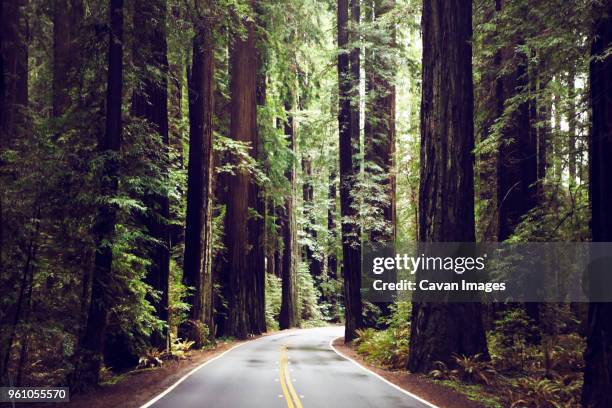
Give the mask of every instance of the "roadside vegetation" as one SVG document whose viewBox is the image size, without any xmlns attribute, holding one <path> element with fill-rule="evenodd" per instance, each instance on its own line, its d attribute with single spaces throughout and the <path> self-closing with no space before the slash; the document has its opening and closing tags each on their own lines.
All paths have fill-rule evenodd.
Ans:
<svg viewBox="0 0 612 408">
<path fill-rule="evenodd" d="M 546 334 L 526 316 L 522 308 L 510 305 L 495 314 L 499 317 L 492 321 L 487 332 L 490 357 L 455 355 L 450 363 L 436 361 L 435 368 L 425 375 L 432 381 L 445 385 L 488 407 L 495 408 L 562 408 L 579 407 L 584 366 L 582 355 L 585 345 L 584 337 L 578 333 L 579 324 L 566 305 L 546 305 L 555 316 L 554 321 L 556 328 L 554 334 Z M 405 370 L 408 360 L 411 304 L 407 302 L 393 303 L 391 317 L 379 319 L 379 323 L 384 329 L 367 328 L 358 331 L 358 337 L 355 341 L 355 349 L 367 363 L 389 370 Z"/>
</svg>

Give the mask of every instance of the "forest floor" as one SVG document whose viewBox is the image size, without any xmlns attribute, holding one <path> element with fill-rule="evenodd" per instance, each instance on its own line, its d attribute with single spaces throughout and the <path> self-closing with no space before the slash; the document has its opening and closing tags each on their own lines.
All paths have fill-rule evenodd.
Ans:
<svg viewBox="0 0 612 408">
<path fill-rule="evenodd" d="M 390 370 L 370 364 L 357 352 L 352 344 L 346 345 L 343 338 L 338 338 L 333 343 L 334 348 L 343 355 L 357 362 L 371 371 L 379 375 L 388 381 L 409 392 L 416 395 L 440 408 L 484 408 L 484 406 L 474 401 L 470 400 L 464 395 L 450 388 L 443 385 L 434 383 L 429 379 L 421 375 L 414 374 L 401 370 Z"/>
</svg>

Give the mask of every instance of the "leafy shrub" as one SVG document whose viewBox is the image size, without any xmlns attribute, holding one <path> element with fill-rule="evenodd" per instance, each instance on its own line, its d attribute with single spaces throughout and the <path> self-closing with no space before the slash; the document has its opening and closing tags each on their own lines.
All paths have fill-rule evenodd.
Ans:
<svg viewBox="0 0 612 408">
<path fill-rule="evenodd" d="M 171 342 L 171 346 L 169 352 L 165 353 L 165 357 L 169 359 L 180 360 L 186 359 L 188 357 L 189 353 L 192 348 L 196 343 L 195 341 L 191 340 L 184 340 L 177 338 Z"/>
<path fill-rule="evenodd" d="M 503 370 L 522 370 L 526 367 L 528 360 L 531 356 L 537 355 L 538 351 L 528 344 L 528 338 L 532 337 L 536 329 L 526 314 L 524 310 L 516 308 L 503 313 L 502 318 L 494 322 L 494 330 L 490 332 L 488 337 L 489 350 L 494 363 L 498 367 Z"/>
<path fill-rule="evenodd" d="M 493 366 L 487 361 L 483 360 L 481 354 L 477 354 L 472 356 L 454 355 L 453 359 L 458 368 L 457 370 L 459 377 L 462 381 L 473 382 L 488 385 L 492 384 L 497 373 Z"/>
<path fill-rule="evenodd" d="M 510 391 L 511 398 L 520 395 L 520 399 L 516 399 L 509 404 L 513 408 L 560 408 L 566 405 L 560 405 L 557 399 L 557 395 L 561 392 L 561 388 L 556 383 L 546 379 L 537 380 L 528 377 L 519 379 L 516 383 L 517 391 Z"/>
<path fill-rule="evenodd" d="M 319 322 L 323 322 L 323 317 L 318 305 L 319 293 L 314 285 L 314 281 L 306 263 L 300 263 L 298 266 L 298 302 L 301 321 L 307 326 L 319 325 Z"/>
<path fill-rule="evenodd" d="M 443 361 L 437 361 L 434 363 L 435 369 L 429 372 L 429 376 L 437 380 L 457 380 L 470 383 L 476 383 L 484 385 L 489 385 L 493 384 L 497 372 L 489 362 L 482 359 L 482 355 L 478 354 L 471 356 L 460 355 L 454 354 L 453 361 L 455 368 L 451 369 Z"/>
<path fill-rule="evenodd" d="M 282 290 L 281 287 L 281 279 L 272 274 L 266 274 L 265 289 L 265 311 L 266 325 L 269 330 L 278 330 L 279 328 L 278 319 L 280 314 Z"/>
<path fill-rule="evenodd" d="M 368 362 L 378 365 L 396 369 L 405 368 L 408 359 L 410 327 L 409 318 L 411 308 L 409 302 L 399 302 L 391 306 L 392 314 L 387 320 L 388 329 L 384 330 L 377 330 L 370 328 L 357 331 L 357 339 L 354 341 L 357 346 L 357 352 L 363 355 Z"/>
</svg>

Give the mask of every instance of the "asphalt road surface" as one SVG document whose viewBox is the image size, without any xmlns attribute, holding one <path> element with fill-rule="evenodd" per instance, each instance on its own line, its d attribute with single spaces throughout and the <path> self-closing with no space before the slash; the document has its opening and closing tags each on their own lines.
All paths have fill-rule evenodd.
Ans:
<svg viewBox="0 0 612 408">
<path fill-rule="evenodd" d="M 405 407 L 416 408 L 434 407 L 395 388 L 361 367 L 337 354 L 330 346 L 330 341 L 344 333 L 341 326 L 288 331 L 264 337 L 244 344 L 228 352 L 194 372 L 160 398 L 142 407 L 163 408 L 231 408 L 253 407 L 282 408 L 360 408 L 368 407 L 383 408 Z"/>
</svg>

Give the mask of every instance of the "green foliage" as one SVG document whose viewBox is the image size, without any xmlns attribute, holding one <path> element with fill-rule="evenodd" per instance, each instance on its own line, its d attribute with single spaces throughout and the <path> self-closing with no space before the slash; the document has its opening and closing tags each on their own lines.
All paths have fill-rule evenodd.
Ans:
<svg viewBox="0 0 612 408">
<path fill-rule="evenodd" d="M 470 356 L 459 355 L 455 354 L 453 357 L 453 369 L 443 362 L 437 360 L 434 364 L 436 368 L 429 372 L 429 376 L 437 380 L 456 380 L 471 383 L 476 383 L 488 386 L 495 382 L 496 377 L 498 374 L 494 367 L 489 362 L 484 360 L 481 354 Z"/>
<path fill-rule="evenodd" d="M 556 383 L 547 379 L 540 379 L 522 378 L 515 382 L 516 391 L 510 391 L 509 398 L 511 401 L 510 407 L 515 408 L 557 408 L 574 406 L 576 404 L 566 405 L 559 404 L 559 396 L 562 392 L 562 388 Z M 519 398 L 517 394 L 521 396 Z"/>
<path fill-rule="evenodd" d="M 300 313 L 300 318 L 303 324 L 315 325 L 319 324 L 323 321 L 323 317 L 319 309 L 318 303 L 318 299 L 320 295 L 314 284 L 314 280 L 305 263 L 300 263 L 298 266 L 298 306 Z"/>
<path fill-rule="evenodd" d="M 399 369 L 405 368 L 407 363 L 409 347 L 411 302 L 399 302 L 391 305 L 391 315 L 386 321 L 388 328 L 384 330 L 377 330 L 369 328 L 358 330 L 355 342 L 357 346 L 357 352 L 363 355 L 367 361 L 373 364 L 381 366 Z"/>
<path fill-rule="evenodd" d="M 534 354 L 533 346 L 528 345 L 528 338 L 533 337 L 538 330 L 529 319 L 523 308 L 516 308 L 504 313 L 500 319 L 494 322 L 495 329 L 488 333 L 488 341 L 490 354 L 492 359 L 505 370 L 524 370 L 530 356 Z"/>
<path fill-rule="evenodd" d="M 279 278 L 271 274 L 266 274 L 265 291 L 266 306 L 265 310 L 266 316 L 266 323 L 268 330 L 278 330 L 279 328 L 278 318 L 280 313 L 281 303 L 281 282 Z"/>
<path fill-rule="evenodd" d="M 169 352 L 167 352 L 167 357 L 177 360 L 185 359 L 188 355 L 189 352 L 196 343 L 195 341 L 183 340 L 179 338 L 173 338 L 171 344 Z M 208 333 L 208 329 L 206 327 L 206 333 Z M 208 337 L 207 335 L 203 337 Z"/>
</svg>

